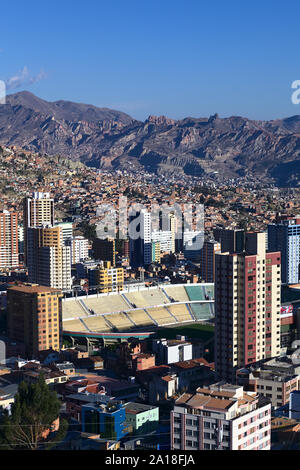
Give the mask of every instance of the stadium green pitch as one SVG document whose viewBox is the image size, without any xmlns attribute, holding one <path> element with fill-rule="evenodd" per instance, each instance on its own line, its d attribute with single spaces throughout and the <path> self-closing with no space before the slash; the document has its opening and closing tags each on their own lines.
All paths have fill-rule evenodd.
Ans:
<svg viewBox="0 0 300 470">
<path fill-rule="evenodd" d="M 206 324 L 195 323 L 193 324 L 176 326 L 172 327 L 160 328 L 157 331 L 154 336 L 155 337 L 170 339 L 175 339 L 177 335 L 187 336 L 189 338 L 194 339 L 198 339 L 205 342 L 213 339 L 214 335 L 214 326 Z"/>
</svg>

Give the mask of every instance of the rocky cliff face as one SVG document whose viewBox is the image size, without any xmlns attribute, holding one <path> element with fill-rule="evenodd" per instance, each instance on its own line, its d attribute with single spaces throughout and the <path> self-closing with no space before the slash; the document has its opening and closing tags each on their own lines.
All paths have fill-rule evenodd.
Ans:
<svg viewBox="0 0 300 470">
<path fill-rule="evenodd" d="M 259 180 L 268 180 L 273 179 L 280 185 L 297 185 L 300 180 L 300 116 L 294 116 L 283 120 L 265 121 L 254 121 L 241 117 L 221 118 L 217 115 L 206 118 L 188 118 L 178 121 L 162 116 L 151 116 L 144 122 L 136 121 L 124 113 L 94 106 L 60 101 L 52 103 L 42 100 L 27 92 L 23 92 L 8 96 L 8 105 L 0 105 L 0 143 L 7 145 L 18 145 L 26 149 L 51 154 L 60 154 L 74 160 L 80 160 L 92 166 L 107 168 L 125 168 L 132 167 L 158 173 L 202 175 L 216 172 L 225 177 L 243 176 L 250 172 Z"/>
<path fill-rule="evenodd" d="M 112 134 L 133 122 L 132 118 L 124 113 L 104 108 L 100 108 L 90 105 L 61 101 L 51 103 L 40 99 L 28 92 L 22 92 L 7 96 L 7 104 L 0 106 L 0 143 L 7 145 L 16 145 L 28 150 L 51 154 L 59 153 L 74 160 L 79 159 L 84 155 L 91 156 L 93 143 L 86 144 L 90 139 L 100 141 L 107 134 Z"/>
</svg>

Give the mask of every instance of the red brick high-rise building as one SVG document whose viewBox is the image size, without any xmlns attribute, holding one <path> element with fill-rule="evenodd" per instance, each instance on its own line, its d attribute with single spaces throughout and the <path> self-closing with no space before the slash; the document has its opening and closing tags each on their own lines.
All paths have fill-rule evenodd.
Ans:
<svg viewBox="0 0 300 470">
<path fill-rule="evenodd" d="M 279 356 L 280 352 L 280 329 L 281 257 L 280 252 L 266 253 L 265 233 L 256 233 L 252 232 L 246 234 L 244 253 L 226 253 L 216 254 L 215 283 L 215 366 L 217 375 L 221 379 L 235 383 L 235 374 L 237 369 L 254 362 L 270 357 Z"/>
</svg>

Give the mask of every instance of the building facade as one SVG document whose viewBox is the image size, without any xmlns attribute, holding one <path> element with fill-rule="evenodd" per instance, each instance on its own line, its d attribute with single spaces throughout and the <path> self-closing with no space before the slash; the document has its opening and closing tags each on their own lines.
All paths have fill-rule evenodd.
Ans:
<svg viewBox="0 0 300 470">
<path fill-rule="evenodd" d="M 61 229 L 62 237 L 64 243 L 66 243 L 66 241 L 73 237 L 73 226 L 72 222 L 59 222 L 61 223 L 57 223 L 53 226 L 58 227 L 62 228 Z"/>
<path fill-rule="evenodd" d="M 140 403 L 130 402 L 125 404 L 126 419 L 125 424 L 131 426 L 134 434 L 145 434 L 153 432 L 157 429 L 159 422 L 159 407 Z"/>
<path fill-rule="evenodd" d="M 93 250 L 95 259 L 103 261 L 109 261 L 113 267 L 115 266 L 116 262 L 116 252 L 115 239 L 105 239 L 105 240 L 96 238 L 93 242 Z"/>
<path fill-rule="evenodd" d="M 246 233 L 246 248 L 244 252 L 239 254 L 231 253 L 216 254 L 215 285 L 215 366 L 217 375 L 220 379 L 235 383 L 235 374 L 237 369 L 254 362 L 280 355 L 280 297 L 281 293 L 280 266 L 280 252 L 266 253 L 265 244 L 265 233 Z"/>
<path fill-rule="evenodd" d="M 214 282 L 215 278 L 215 254 L 221 252 L 221 244 L 214 240 L 205 240 L 202 248 L 200 254 L 200 275 L 202 279 L 206 282 Z"/>
<path fill-rule="evenodd" d="M 117 292 L 123 290 L 124 286 L 124 268 L 116 268 L 112 267 L 110 261 L 105 261 L 95 268 L 88 270 L 88 275 L 89 287 L 97 289 L 98 293 L 102 293 Z"/>
<path fill-rule="evenodd" d="M 45 226 L 27 229 L 27 249 L 28 257 L 27 261 L 28 269 L 28 277 L 30 282 L 42 285 L 66 290 L 70 290 L 72 286 L 71 267 L 71 262 L 70 247 L 64 244 L 62 230 L 59 226 Z"/>
<path fill-rule="evenodd" d="M 85 260 L 89 258 L 89 240 L 85 238 L 82 236 L 77 236 L 69 238 L 65 241 L 66 246 L 70 247 L 71 264 L 75 264 Z"/>
<path fill-rule="evenodd" d="M 258 395 L 244 392 L 243 387 L 235 386 L 221 383 L 212 385 L 207 388 L 199 388 L 195 394 L 184 393 L 176 401 L 171 416 L 171 450 L 270 450 L 271 424 L 271 405 L 260 399 Z"/>
<path fill-rule="evenodd" d="M 183 340 L 173 340 L 162 339 L 158 340 L 153 340 L 153 350 L 156 354 L 158 362 L 164 364 L 168 364 L 191 360 L 193 357 L 193 347 L 191 343 L 187 341 Z"/>
<path fill-rule="evenodd" d="M 54 199 L 52 199 L 49 192 L 33 192 L 32 197 L 28 197 L 24 199 L 23 204 L 24 218 L 24 249 L 25 263 L 27 260 L 27 229 L 30 227 L 38 227 L 45 223 L 50 225 L 54 225 Z"/>
<path fill-rule="evenodd" d="M 221 252 L 238 253 L 243 252 L 245 248 L 245 231 L 242 229 L 215 229 L 214 232 L 215 239 L 221 243 Z"/>
<path fill-rule="evenodd" d="M 165 231 L 159 230 L 157 231 L 153 231 L 151 236 L 152 240 L 152 242 L 159 242 L 160 244 L 160 251 L 163 252 L 173 252 L 175 243 L 174 237 L 174 233 L 171 231 Z"/>
<path fill-rule="evenodd" d="M 278 224 L 270 224 L 268 227 L 268 247 L 269 251 L 280 251 L 282 262 L 281 279 L 284 284 L 298 284 L 300 281 L 300 272 L 299 268 L 300 260 L 300 217 L 280 221 Z"/>
<path fill-rule="evenodd" d="M 249 385 L 253 387 L 255 391 L 256 391 L 270 400 L 273 408 L 275 409 L 283 406 L 290 402 L 290 393 L 299 389 L 299 376 L 281 373 L 282 374 L 277 374 L 269 370 L 262 370 L 258 369 L 251 372 L 249 376 Z"/>
<path fill-rule="evenodd" d="M 149 265 L 152 261 L 152 244 L 151 233 L 152 235 L 151 226 L 151 214 L 145 210 L 129 215 L 129 223 L 130 221 L 129 230 L 130 260 L 131 267 L 140 267 Z"/>
<path fill-rule="evenodd" d="M 125 408 L 122 404 L 111 402 L 105 404 L 101 403 L 97 404 L 92 403 L 82 406 L 81 414 L 82 432 L 95 433 L 100 434 L 103 438 L 119 440 L 127 433 L 125 429 L 125 423 L 126 417 Z"/>
<path fill-rule="evenodd" d="M 61 306 L 61 291 L 56 289 L 38 285 L 30 284 L 26 285 L 16 286 L 7 289 L 7 316 L 8 334 L 9 338 L 25 345 L 25 350 L 28 356 L 32 358 L 38 355 L 39 351 L 47 350 L 51 348 L 55 350 L 60 350 L 61 340 L 62 319 Z"/>
<path fill-rule="evenodd" d="M 19 257 L 18 234 L 18 214 L 15 212 L 5 210 L 0 213 L 0 268 L 6 268 L 17 267 L 19 264 Z"/>
</svg>

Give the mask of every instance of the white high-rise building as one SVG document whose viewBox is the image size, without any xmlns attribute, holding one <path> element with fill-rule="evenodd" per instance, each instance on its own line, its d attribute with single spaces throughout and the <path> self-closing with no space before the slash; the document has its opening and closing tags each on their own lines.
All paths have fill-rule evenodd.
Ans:
<svg viewBox="0 0 300 470">
<path fill-rule="evenodd" d="M 43 223 L 54 224 L 54 199 L 51 197 L 49 192 L 33 192 L 31 197 L 25 198 L 24 203 L 24 228 L 31 227 L 35 227 L 39 226 Z"/>
<path fill-rule="evenodd" d="M 176 249 L 175 243 L 176 233 L 176 219 L 175 215 L 171 213 L 170 215 L 169 213 L 169 228 L 171 232 L 172 242 L 172 247 L 171 252 L 174 253 L 175 253 Z"/>
<path fill-rule="evenodd" d="M 28 238 L 28 276 L 30 282 L 46 286 L 57 288 L 64 290 L 70 290 L 72 285 L 71 268 L 71 251 L 70 247 L 64 244 L 62 232 L 62 228 L 58 226 L 54 227 L 45 225 L 41 227 L 28 228 L 27 232 Z"/>
<path fill-rule="evenodd" d="M 26 197 L 23 202 L 24 218 L 24 254 L 26 264 L 27 262 L 27 232 L 28 228 L 40 227 L 43 224 L 50 224 L 52 227 L 54 223 L 54 199 L 51 197 L 49 192 L 33 192 L 31 197 Z"/>
<path fill-rule="evenodd" d="M 24 226 L 19 224 L 18 227 L 18 245 L 19 253 L 24 253 Z"/>
<path fill-rule="evenodd" d="M 89 240 L 85 238 L 82 236 L 77 236 L 69 238 L 65 241 L 66 245 L 70 247 L 71 264 L 79 263 L 80 262 L 89 258 Z"/>
<path fill-rule="evenodd" d="M 151 263 L 152 259 L 151 228 L 151 213 L 144 211 L 141 214 L 141 231 L 143 243 L 144 260 L 144 264 L 146 265 Z"/>
<path fill-rule="evenodd" d="M 73 226 L 72 222 L 60 222 L 53 225 L 56 226 L 61 227 L 62 231 L 63 242 L 65 243 L 67 240 L 73 237 Z"/>
<path fill-rule="evenodd" d="M 131 265 L 134 267 L 147 265 L 151 264 L 152 260 L 152 251 L 151 228 L 151 213 L 147 212 L 145 209 L 129 217 L 130 222 L 129 229 L 130 255 Z"/>
<path fill-rule="evenodd" d="M 174 248 L 174 240 L 172 231 L 165 231 L 160 230 L 156 231 L 152 231 L 152 242 L 160 242 L 160 251 L 163 252 L 173 252 Z"/>
<path fill-rule="evenodd" d="M 16 267 L 19 265 L 18 248 L 18 214 L 15 212 L 11 212 L 4 209 L 0 214 L 0 268 L 5 268 Z"/>
</svg>

